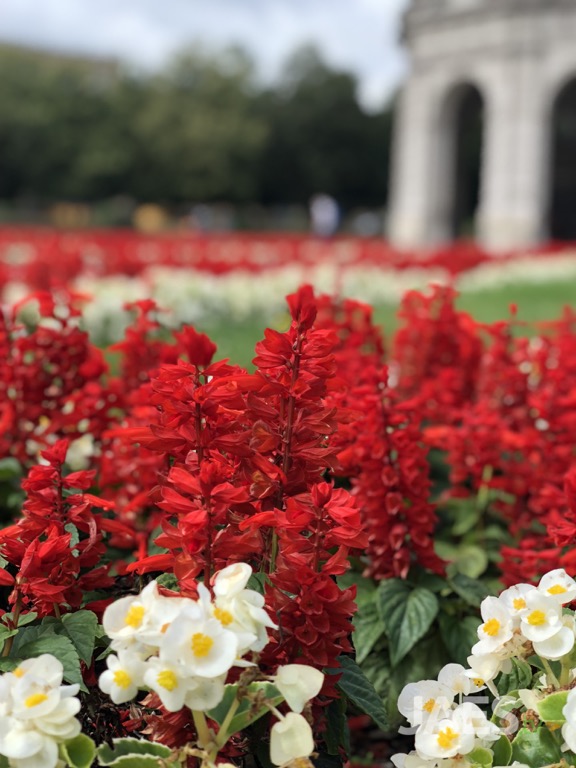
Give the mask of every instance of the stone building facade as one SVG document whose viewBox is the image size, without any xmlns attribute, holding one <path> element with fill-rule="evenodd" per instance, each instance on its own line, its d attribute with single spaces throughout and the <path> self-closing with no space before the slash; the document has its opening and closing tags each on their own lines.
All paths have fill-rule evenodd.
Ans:
<svg viewBox="0 0 576 768">
<path fill-rule="evenodd" d="M 565 239 L 571 235 L 569 218 L 573 205 L 573 218 L 576 223 L 576 161 L 557 153 L 576 151 L 576 0 L 413 0 L 405 14 L 403 37 L 411 58 L 411 71 L 400 98 L 396 126 L 389 231 L 390 240 L 398 247 L 425 247 L 451 240 L 456 234 L 452 223 L 459 196 L 456 147 L 466 109 L 463 105 L 472 92 L 482 107 L 482 148 L 480 158 L 478 202 L 474 217 L 475 237 L 489 249 L 498 250 L 536 245 L 553 237 Z"/>
</svg>

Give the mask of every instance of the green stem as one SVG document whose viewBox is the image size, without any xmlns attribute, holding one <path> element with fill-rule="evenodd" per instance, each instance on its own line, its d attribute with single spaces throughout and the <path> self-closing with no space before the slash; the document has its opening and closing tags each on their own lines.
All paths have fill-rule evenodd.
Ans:
<svg viewBox="0 0 576 768">
<path fill-rule="evenodd" d="M 20 592 L 18 592 L 17 598 L 15 602 L 13 614 L 13 628 L 17 629 L 22 606 L 22 601 Z M 2 657 L 5 657 L 9 656 L 14 641 L 14 637 L 12 634 L 6 641 L 4 645 L 2 653 Z"/>
<path fill-rule="evenodd" d="M 547 659 L 540 657 L 542 662 L 548 678 L 552 685 L 556 688 L 560 688 L 561 686 Z"/>
<path fill-rule="evenodd" d="M 192 715 L 198 738 L 198 745 L 202 748 L 206 749 L 211 745 L 212 737 L 206 721 L 206 717 L 202 711 L 192 710 Z"/>
<path fill-rule="evenodd" d="M 233 701 L 227 714 L 219 729 L 217 736 L 215 740 L 215 744 L 218 750 L 224 746 L 232 734 L 228 734 L 228 729 L 240 704 L 240 700 L 236 697 Z"/>
<path fill-rule="evenodd" d="M 563 661 L 562 666 L 560 678 L 560 686 L 565 687 L 569 685 L 570 681 L 570 673 L 571 669 L 570 667 L 570 663 Z"/>
</svg>

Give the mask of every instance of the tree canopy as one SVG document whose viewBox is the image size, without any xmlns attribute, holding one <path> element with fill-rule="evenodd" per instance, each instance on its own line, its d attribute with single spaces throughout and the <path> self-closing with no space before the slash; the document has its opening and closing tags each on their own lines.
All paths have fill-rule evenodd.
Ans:
<svg viewBox="0 0 576 768">
<path fill-rule="evenodd" d="M 391 109 L 387 107 L 372 115 L 362 110 L 357 97 L 358 84 L 352 74 L 330 68 L 313 48 L 305 47 L 291 56 L 274 88 L 259 84 L 251 57 L 237 47 L 217 54 L 196 49 L 183 51 L 158 73 L 136 73 L 111 62 L 60 56 L 10 47 L 0 47 L 0 200 L 31 200 L 42 204 L 62 200 L 90 202 L 124 194 L 139 202 L 155 201 L 170 205 L 220 201 L 263 204 L 306 203 L 314 192 L 330 193 L 344 206 L 382 205 L 386 202 Z"/>
</svg>

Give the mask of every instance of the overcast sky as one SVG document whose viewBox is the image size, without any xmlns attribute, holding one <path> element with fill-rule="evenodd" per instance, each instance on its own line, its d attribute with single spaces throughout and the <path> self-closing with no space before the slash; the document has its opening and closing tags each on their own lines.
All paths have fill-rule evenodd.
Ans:
<svg viewBox="0 0 576 768">
<path fill-rule="evenodd" d="M 177 48 L 198 41 L 211 48 L 239 42 L 251 52 L 263 77 L 273 79 L 285 57 L 301 42 L 316 42 L 328 63 L 354 71 L 361 80 L 361 99 L 366 105 L 377 106 L 392 92 L 403 76 L 405 63 L 398 41 L 399 18 L 408 0 L 0 0 L 0 40 L 74 52 L 117 56 L 147 67 L 159 66 Z"/>
</svg>

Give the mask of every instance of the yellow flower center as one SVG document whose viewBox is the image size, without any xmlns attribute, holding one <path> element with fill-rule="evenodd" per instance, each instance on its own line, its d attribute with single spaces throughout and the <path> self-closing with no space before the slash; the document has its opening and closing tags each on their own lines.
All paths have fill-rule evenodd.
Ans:
<svg viewBox="0 0 576 768">
<path fill-rule="evenodd" d="M 442 730 L 438 733 L 437 740 L 438 745 L 443 749 L 450 749 L 454 740 L 458 739 L 458 733 L 454 732 L 449 726 Z"/>
<path fill-rule="evenodd" d="M 227 610 L 216 607 L 214 610 L 214 617 L 224 626 L 230 625 L 233 621 L 233 617 L 231 613 Z"/>
<path fill-rule="evenodd" d="M 429 713 L 430 715 L 433 711 L 435 703 L 435 699 L 431 698 L 423 705 L 423 709 Z"/>
<path fill-rule="evenodd" d="M 123 670 L 116 670 L 113 676 L 114 684 L 118 687 L 124 689 L 128 688 L 132 682 L 131 676 L 127 672 Z"/>
<path fill-rule="evenodd" d="M 475 686 L 480 687 L 484 685 L 485 683 L 485 681 L 481 678 L 473 678 L 472 680 Z"/>
<path fill-rule="evenodd" d="M 543 611 L 539 610 L 534 610 L 528 615 L 527 620 L 528 623 L 533 626 L 543 626 L 546 622 L 546 615 Z"/>
<path fill-rule="evenodd" d="M 517 598 L 513 600 L 513 606 L 515 610 L 519 611 L 525 608 L 526 608 L 526 601 L 522 598 Z"/>
<path fill-rule="evenodd" d="M 32 708 L 42 703 L 48 699 L 47 695 L 43 693 L 36 693 L 27 697 L 24 702 L 27 708 Z"/>
<path fill-rule="evenodd" d="M 557 595 L 566 593 L 568 590 L 563 585 L 559 584 L 556 584 L 552 586 L 547 590 L 549 594 L 553 595 Z"/>
<path fill-rule="evenodd" d="M 488 635 L 492 637 L 496 636 L 500 630 L 502 624 L 496 619 L 491 617 L 483 626 L 483 631 Z"/>
<path fill-rule="evenodd" d="M 12 674 L 18 678 L 20 678 L 24 676 L 25 672 L 21 667 L 16 667 L 12 672 Z"/>
<path fill-rule="evenodd" d="M 145 612 L 145 608 L 140 605 L 132 605 L 127 612 L 125 620 L 125 624 L 132 627 L 136 629 L 141 625 Z"/>
<path fill-rule="evenodd" d="M 158 685 L 164 688 L 169 691 L 173 691 L 178 685 L 178 680 L 176 675 L 173 671 L 169 670 L 163 670 L 158 674 L 157 679 Z"/>
<path fill-rule="evenodd" d="M 202 633 L 195 633 L 192 637 L 191 644 L 191 648 L 195 656 L 200 657 L 204 657 L 208 655 L 214 643 L 212 638 Z"/>
</svg>

